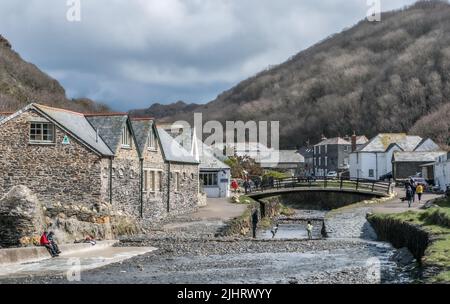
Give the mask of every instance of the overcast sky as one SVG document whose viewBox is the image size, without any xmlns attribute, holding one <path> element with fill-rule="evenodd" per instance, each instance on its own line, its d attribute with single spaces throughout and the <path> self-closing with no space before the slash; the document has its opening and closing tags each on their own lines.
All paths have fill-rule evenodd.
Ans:
<svg viewBox="0 0 450 304">
<path fill-rule="evenodd" d="M 4 35 L 24 59 L 33 63 L 59 81 L 66 89 L 68 97 L 86 97 L 105 102 L 117 110 L 149 107 L 153 102 L 168 103 L 179 100 L 201 103 L 210 101 L 223 91 L 271 65 L 281 63 L 291 56 L 334 33 L 351 26 L 365 17 L 369 7 L 366 0 L 81 0 L 81 22 L 68 22 L 66 16 L 68 8 L 66 0 L 0 0 L 0 34 Z M 403 7 L 415 1 L 409 0 L 381 0 L 382 11 Z"/>
</svg>

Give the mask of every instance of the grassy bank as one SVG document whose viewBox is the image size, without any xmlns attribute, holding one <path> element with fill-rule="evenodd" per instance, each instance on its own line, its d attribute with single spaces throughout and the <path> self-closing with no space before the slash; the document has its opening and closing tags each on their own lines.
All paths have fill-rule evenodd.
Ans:
<svg viewBox="0 0 450 304">
<path fill-rule="evenodd" d="M 435 202 L 436 206 L 423 211 L 410 211 L 398 214 L 376 214 L 369 216 L 369 221 L 374 222 L 381 222 L 390 223 L 391 227 L 396 224 L 406 224 L 412 227 L 416 227 L 427 234 L 429 241 L 423 254 L 421 261 L 427 274 L 427 269 L 434 269 L 429 276 L 425 278 L 427 282 L 431 282 L 450 283 L 450 199 L 442 199 Z M 390 230 L 391 235 L 397 233 Z M 395 239 L 395 236 L 390 237 Z"/>
</svg>

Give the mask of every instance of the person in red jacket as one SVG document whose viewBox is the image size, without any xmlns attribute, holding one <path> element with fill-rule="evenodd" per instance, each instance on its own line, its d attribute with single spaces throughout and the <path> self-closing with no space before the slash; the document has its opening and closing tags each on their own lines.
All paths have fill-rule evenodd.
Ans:
<svg viewBox="0 0 450 304">
<path fill-rule="evenodd" d="M 44 231 L 42 235 L 41 236 L 40 241 L 40 245 L 46 247 L 46 248 L 53 258 L 58 256 L 58 254 L 54 249 L 52 245 L 48 239 L 47 235 L 47 231 Z"/>
<path fill-rule="evenodd" d="M 236 192 L 239 187 L 239 186 L 236 180 L 232 180 L 231 185 L 231 187 L 235 193 L 236 193 Z"/>
</svg>

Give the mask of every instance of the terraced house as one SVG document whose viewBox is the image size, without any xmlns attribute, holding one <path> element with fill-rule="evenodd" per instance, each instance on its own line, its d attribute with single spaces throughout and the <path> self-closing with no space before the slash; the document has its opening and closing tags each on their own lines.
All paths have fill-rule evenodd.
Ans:
<svg viewBox="0 0 450 304">
<path fill-rule="evenodd" d="M 7 193 L 13 186 L 24 185 L 30 188 L 42 202 L 54 202 L 83 204 L 90 206 L 101 203 L 108 203 L 136 217 L 153 220 L 158 220 L 171 215 L 189 212 L 196 208 L 198 196 L 198 163 L 169 136 L 156 128 L 154 121 L 148 120 L 131 121 L 126 113 L 92 114 L 85 114 L 34 104 L 30 104 L 17 112 L 0 117 L 0 197 Z"/>
</svg>

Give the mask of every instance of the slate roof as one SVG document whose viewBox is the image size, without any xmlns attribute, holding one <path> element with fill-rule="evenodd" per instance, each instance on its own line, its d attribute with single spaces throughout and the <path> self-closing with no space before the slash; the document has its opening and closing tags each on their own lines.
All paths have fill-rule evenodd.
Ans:
<svg viewBox="0 0 450 304">
<path fill-rule="evenodd" d="M 200 142 L 201 143 L 200 160 L 200 169 L 229 169 L 231 168 L 216 157 L 215 156 L 213 150 L 208 146 L 202 142 Z"/>
<path fill-rule="evenodd" d="M 86 119 L 92 124 L 93 128 L 98 130 L 100 136 L 106 144 L 114 153 L 118 148 L 121 142 L 122 132 L 123 128 L 126 123 L 128 118 L 127 114 L 98 115 L 86 115 Z"/>
<path fill-rule="evenodd" d="M 423 139 L 419 136 L 410 136 L 403 133 L 381 133 L 371 139 L 368 143 L 361 147 L 356 150 L 358 152 L 384 152 L 391 148 L 393 145 L 397 145 L 404 151 L 413 151 Z"/>
<path fill-rule="evenodd" d="M 330 138 L 322 140 L 322 141 L 315 145 L 315 146 L 330 145 L 351 145 L 351 141 L 341 137 L 333 137 L 335 138 Z M 357 136 L 356 139 L 356 143 L 357 145 L 361 145 L 367 143 L 368 141 L 367 137 L 363 135 L 361 136 Z"/>
<path fill-rule="evenodd" d="M 138 148 L 141 154 L 142 156 L 144 152 L 147 144 L 148 135 L 153 125 L 154 121 L 151 119 L 132 119 L 131 122 L 132 126 L 136 139 Z"/>
<path fill-rule="evenodd" d="M 64 128 L 68 130 L 74 136 L 101 154 L 107 156 L 112 156 L 113 153 L 106 143 L 101 138 L 97 138 L 97 135 L 95 130 L 88 121 L 83 114 L 62 109 L 54 108 L 46 106 L 35 104 L 30 105 L 25 108 L 31 107 L 35 107 L 37 110 L 42 112 L 46 115 L 52 120 L 59 124 Z"/>
<path fill-rule="evenodd" d="M 164 156 L 167 161 L 176 162 L 195 164 L 199 164 L 199 162 L 186 150 L 169 134 L 162 128 L 157 127 L 158 136 L 160 141 Z"/>
<path fill-rule="evenodd" d="M 436 151 L 428 152 L 410 152 L 396 151 L 393 155 L 393 162 L 434 162 L 439 156 L 444 155 L 447 153 L 443 151 L 435 152 Z"/>
</svg>

